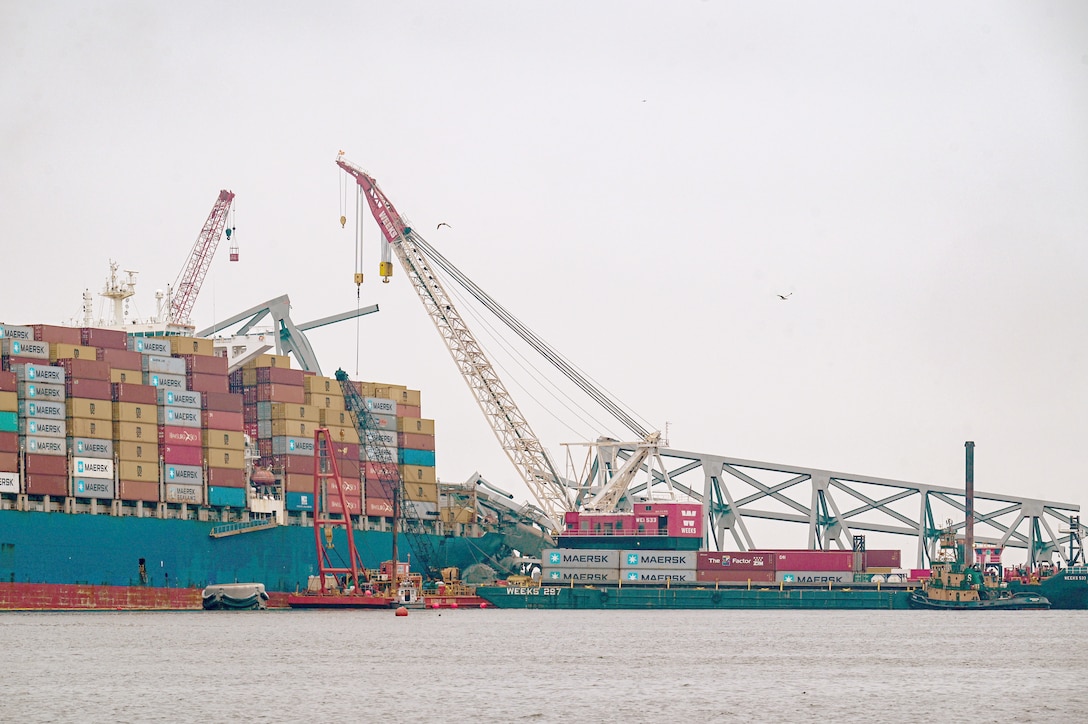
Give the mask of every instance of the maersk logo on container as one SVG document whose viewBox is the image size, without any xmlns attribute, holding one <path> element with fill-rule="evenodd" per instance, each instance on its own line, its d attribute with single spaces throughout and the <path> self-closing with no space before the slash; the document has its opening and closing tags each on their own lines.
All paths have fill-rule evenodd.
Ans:
<svg viewBox="0 0 1088 724">
<path fill-rule="evenodd" d="M 199 393 L 186 391 L 165 390 L 165 396 L 166 404 L 183 406 L 196 407 L 200 406 L 200 397 Z"/>
<path fill-rule="evenodd" d="M 57 453 L 61 454 L 65 453 L 63 444 L 58 440 L 50 440 L 28 439 L 27 451 L 31 453 Z"/>
<path fill-rule="evenodd" d="M 111 446 L 98 442 L 94 442 L 82 440 L 78 440 L 76 443 L 76 452 L 80 454 L 93 453 L 104 454 L 111 451 Z"/>
<path fill-rule="evenodd" d="M 79 475 L 94 473 L 99 473 L 103 474 L 111 472 L 112 466 L 102 462 L 93 461 L 77 460 L 76 463 L 77 470 L 76 471 Z"/>
<path fill-rule="evenodd" d="M 91 480 L 78 480 L 76 485 L 77 493 L 88 494 L 107 494 L 112 495 L 112 483 L 108 482 Z"/>
<path fill-rule="evenodd" d="M 172 466 L 167 466 L 167 477 L 172 481 L 176 480 L 185 481 L 201 481 L 202 476 L 200 467 L 194 466 Z"/>
<path fill-rule="evenodd" d="M 199 422 L 200 418 L 195 412 L 187 410 L 168 410 L 167 415 L 168 419 L 173 422 Z"/>
<path fill-rule="evenodd" d="M 365 401 L 366 406 L 369 411 L 383 414 L 396 415 L 396 402 L 390 399 L 376 398 L 366 398 Z"/>
</svg>

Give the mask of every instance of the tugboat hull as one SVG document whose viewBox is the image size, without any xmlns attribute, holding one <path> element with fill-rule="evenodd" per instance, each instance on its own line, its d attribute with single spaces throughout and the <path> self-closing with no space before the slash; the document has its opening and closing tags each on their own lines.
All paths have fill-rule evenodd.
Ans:
<svg viewBox="0 0 1088 724">
<path fill-rule="evenodd" d="M 961 601 L 950 601 L 930 599 L 924 591 L 913 591 L 910 596 L 908 603 L 911 608 L 918 609 L 943 610 L 1045 610 L 1051 607 L 1050 601 L 1043 596 L 1033 593 L 1017 593 L 1013 595 L 983 600 Z"/>
</svg>

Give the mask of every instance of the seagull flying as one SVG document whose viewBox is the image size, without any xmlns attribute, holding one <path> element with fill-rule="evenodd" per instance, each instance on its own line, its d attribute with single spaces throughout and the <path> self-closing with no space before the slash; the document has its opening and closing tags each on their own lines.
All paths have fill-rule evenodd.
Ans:
<svg viewBox="0 0 1088 724">
<path fill-rule="evenodd" d="M 780 294 L 776 295 L 782 300 L 786 300 L 788 299 L 792 296 L 792 292 L 791 292 L 784 295 Z"/>
<path fill-rule="evenodd" d="M 449 224 L 445 222 L 441 222 L 436 226 L 436 230 L 444 226 L 448 228 L 452 228 Z"/>
</svg>

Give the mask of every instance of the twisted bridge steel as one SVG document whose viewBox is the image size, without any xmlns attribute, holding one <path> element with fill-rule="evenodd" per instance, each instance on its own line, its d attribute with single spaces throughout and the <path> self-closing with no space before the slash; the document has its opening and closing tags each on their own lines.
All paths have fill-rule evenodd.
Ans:
<svg viewBox="0 0 1088 724">
<path fill-rule="evenodd" d="M 662 448 L 661 453 L 674 489 L 703 503 L 706 517 L 706 547 L 720 550 L 730 536 L 739 550 L 759 549 L 749 525 L 754 520 L 768 520 L 807 526 L 807 547 L 812 549 L 851 548 L 853 534 L 868 532 L 910 536 L 916 540 L 916 564 L 920 569 L 936 558 L 938 539 L 947 517 L 960 521 L 951 525 L 957 531 L 965 528 L 965 490 L 957 488 Z M 1069 503 L 975 491 L 975 542 L 1027 550 L 1030 564 L 1051 560 L 1055 554 L 1068 564 L 1071 553 L 1079 544 L 1080 531 L 1070 531 L 1071 516 L 1079 519 L 1079 505 Z M 629 489 L 632 496 L 648 494 L 647 488 L 665 480 L 663 473 L 649 470 L 652 483 L 644 482 Z M 625 460 L 635 453 L 634 447 L 621 446 L 619 456 Z"/>
</svg>

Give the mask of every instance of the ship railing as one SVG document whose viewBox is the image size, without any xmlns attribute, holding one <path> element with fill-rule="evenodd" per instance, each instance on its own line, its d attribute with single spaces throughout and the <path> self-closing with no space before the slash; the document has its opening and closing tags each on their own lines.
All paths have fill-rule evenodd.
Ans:
<svg viewBox="0 0 1088 724">
<path fill-rule="evenodd" d="M 268 518 L 257 518 L 246 521 L 240 521 L 222 524 L 213 527 L 209 534 L 212 537 L 219 537 L 257 530 L 275 526 L 277 522 L 273 516 Z"/>
<path fill-rule="evenodd" d="M 640 538 L 659 537 L 682 537 L 659 531 L 647 531 L 627 530 L 623 529 L 606 531 L 607 530 L 582 530 L 577 529 L 573 530 L 562 530 L 559 535 L 563 536 L 580 537 L 624 537 L 631 538 L 636 537 Z"/>
</svg>

